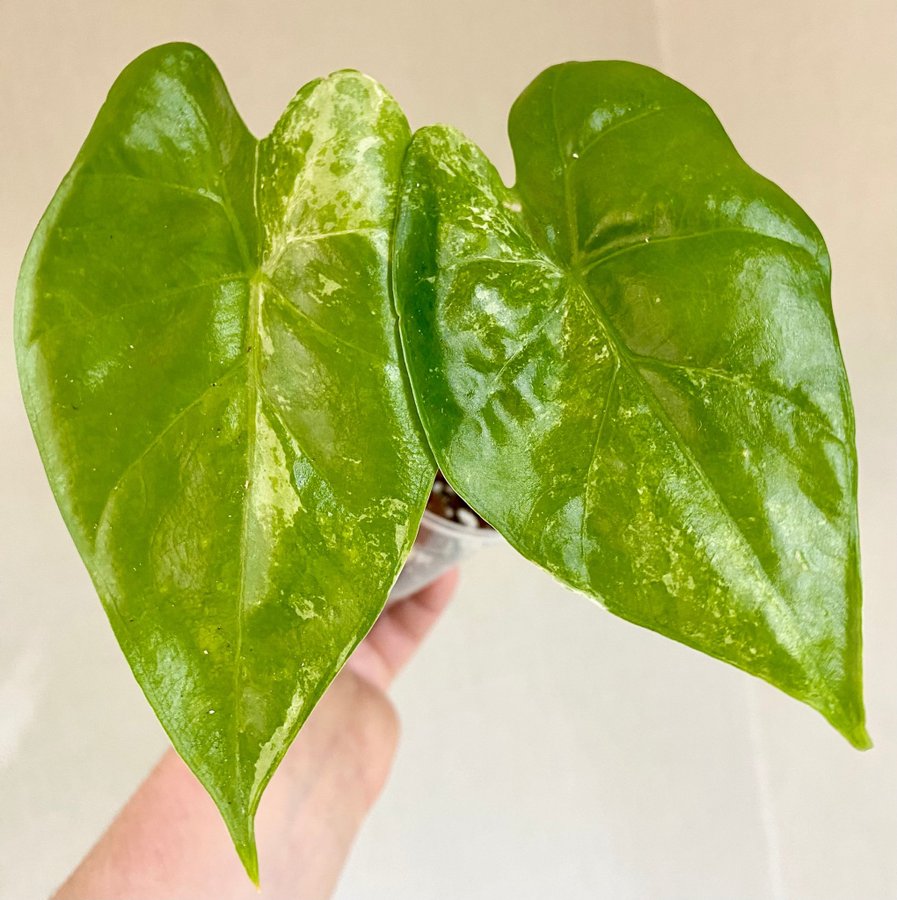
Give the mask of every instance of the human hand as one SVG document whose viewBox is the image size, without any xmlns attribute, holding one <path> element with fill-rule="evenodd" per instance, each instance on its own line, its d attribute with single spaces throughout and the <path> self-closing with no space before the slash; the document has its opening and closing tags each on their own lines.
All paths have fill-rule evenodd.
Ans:
<svg viewBox="0 0 897 900">
<path fill-rule="evenodd" d="M 453 570 L 417 594 L 389 605 L 321 699 L 279 767 L 260 805 L 256 828 L 265 900 L 326 900 L 332 893 L 357 830 L 382 788 L 389 771 L 398 738 L 398 716 L 386 692 L 396 675 L 405 666 L 450 600 L 458 577 Z M 124 900 L 259 900 L 237 860 L 224 825 L 209 797 L 173 750 L 169 750 L 86 858 L 59 891 L 53 900 L 94 900 L 100 896 Z"/>
</svg>

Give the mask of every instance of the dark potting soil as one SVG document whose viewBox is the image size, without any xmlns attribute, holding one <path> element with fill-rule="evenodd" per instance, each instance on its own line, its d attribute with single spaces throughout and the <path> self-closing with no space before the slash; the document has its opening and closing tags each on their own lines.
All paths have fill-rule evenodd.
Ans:
<svg viewBox="0 0 897 900">
<path fill-rule="evenodd" d="M 446 481 L 442 473 L 437 471 L 433 487 L 427 503 L 427 508 L 430 512 L 457 524 L 474 529 L 492 529 L 476 512 L 471 509 Z"/>
</svg>

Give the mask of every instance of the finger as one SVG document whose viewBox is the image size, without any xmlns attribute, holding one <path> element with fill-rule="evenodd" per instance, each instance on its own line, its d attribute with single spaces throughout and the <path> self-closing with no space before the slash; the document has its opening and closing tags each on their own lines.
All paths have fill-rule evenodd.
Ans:
<svg viewBox="0 0 897 900">
<path fill-rule="evenodd" d="M 451 569 L 429 585 L 414 594 L 388 605 L 374 628 L 382 626 L 384 631 L 390 631 L 393 625 L 398 627 L 413 640 L 420 643 L 448 604 L 455 592 L 459 576 L 458 569 Z"/>
<path fill-rule="evenodd" d="M 434 582 L 415 594 L 388 606 L 364 641 L 356 650 L 348 664 L 357 672 L 382 689 L 386 689 L 398 673 L 408 662 L 449 602 L 455 591 L 458 579 L 458 570 L 450 570 Z"/>
</svg>

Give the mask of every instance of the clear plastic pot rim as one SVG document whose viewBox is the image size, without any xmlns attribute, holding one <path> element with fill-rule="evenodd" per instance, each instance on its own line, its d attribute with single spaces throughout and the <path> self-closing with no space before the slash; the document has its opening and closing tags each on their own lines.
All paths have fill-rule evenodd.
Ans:
<svg viewBox="0 0 897 900">
<path fill-rule="evenodd" d="M 501 540 L 502 536 L 493 528 L 474 527 L 453 522 L 427 509 L 423 513 L 421 523 L 446 536 L 472 543 L 493 543 Z"/>
<path fill-rule="evenodd" d="M 453 522 L 426 509 L 423 515 L 415 541 L 390 595 L 391 600 L 401 599 L 419 591 L 438 578 L 441 574 L 472 556 L 485 547 L 494 546 L 501 540 L 501 536 L 491 528 L 479 528 Z"/>
</svg>

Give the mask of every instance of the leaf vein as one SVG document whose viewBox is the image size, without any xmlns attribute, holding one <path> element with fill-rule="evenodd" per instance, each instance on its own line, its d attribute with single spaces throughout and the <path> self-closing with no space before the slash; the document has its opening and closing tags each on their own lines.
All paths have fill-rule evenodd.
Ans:
<svg viewBox="0 0 897 900">
<path fill-rule="evenodd" d="M 181 296 L 203 288 L 248 280 L 244 273 L 232 273 L 221 277 L 149 295 L 139 300 L 119 304 L 100 313 L 87 315 L 81 318 L 64 321 L 50 327 L 33 335 L 30 342 L 35 343 L 58 331 L 66 329 L 79 329 L 83 326 L 90 326 L 109 319 L 120 313 L 121 311 L 157 303 L 163 305 Z"/>
<path fill-rule="evenodd" d="M 206 386 L 198 396 L 179 411 L 125 468 L 118 477 L 110 490 L 105 503 L 96 520 L 96 534 L 100 532 L 104 521 L 111 508 L 112 502 L 117 491 L 123 484 L 128 476 L 149 454 L 180 421 L 207 398 L 210 393 L 236 372 L 240 370 L 247 360 L 241 355 L 226 371 L 219 376 L 214 383 Z"/>
<path fill-rule="evenodd" d="M 272 295 L 277 301 L 278 306 L 296 319 L 311 327 L 315 332 L 331 342 L 346 347 L 375 361 L 378 365 L 389 364 L 392 360 L 382 358 L 372 351 L 360 346 L 333 332 L 319 323 L 289 299 L 283 291 L 268 275 L 262 276 L 266 285 L 272 288 Z"/>
<path fill-rule="evenodd" d="M 657 114 L 668 111 L 676 106 L 659 106 L 649 108 L 637 114 L 620 118 L 606 128 L 602 129 L 581 147 L 578 151 L 578 155 L 574 160 L 574 165 L 581 160 L 607 135 L 634 123 Z"/>
<path fill-rule="evenodd" d="M 605 264 L 611 260 L 634 251 L 664 244 L 731 234 L 742 234 L 764 240 L 771 240 L 807 254 L 816 261 L 816 256 L 808 248 L 778 236 L 750 229 L 731 226 L 653 238 L 648 236 L 608 252 L 603 248 L 581 256 L 574 261 L 581 275 L 585 276 L 596 268 Z"/>
<path fill-rule="evenodd" d="M 615 389 L 621 364 L 619 357 L 617 357 L 605 396 L 600 422 L 597 428 L 589 464 L 586 474 L 586 485 L 581 523 L 580 538 L 580 545 L 581 557 L 585 560 L 585 536 L 590 513 L 591 499 L 594 487 L 594 480 L 593 476 L 600 446 L 606 424 L 608 420 L 612 400 L 612 396 Z"/>
<path fill-rule="evenodd" d="M 226 212 L 226 202 L 223 196 L 213 191 L 202 188 L 191 187 L 191 186 L 124 172 L 112 172 L 94 171 L 94 172 L 81 172 L 81 177 L 108 180 L 124 180 L 152 185 L 163 189 L 175 191 L 184 195 L 196 197 L 210 201 L 221 207 Z"/>
<path fill-rule="evenodd" d="M 336 230 L 327 232 L 305 233 L 292 234 L 285 238 L 273 255 L 270 262 L 264 269 L 264 274 L 267 276 L 276 272 L 283 256 L 290 247 L 296 244 L 322 241 L 334 237 L 357 235 L 374 234 L 385 231 L 384 227 L 372 225 L 349 229 Z"/>
<path fill-rule="evenodd" d="M 837 432 L 832 423 L 817 407 L 807 408 L 800 405 L 791 397 L 772 385 L 765 385 L 757 382 L 747 376 L 708 366 L 692 366 L 656 357 L 629 352 L 630 358 L 639 366 L 704 375 L 729 382 L 739 387 L 780 400 L 790 406 L 793 410 L 814 420 L 821 429 L 839 444 L 844 445 L 844 437 Z"/>
</svg>

